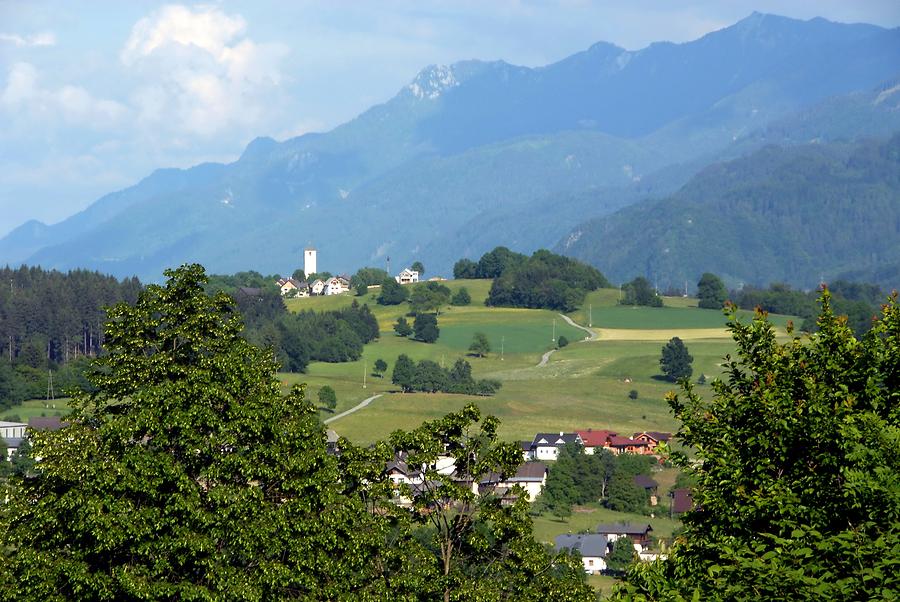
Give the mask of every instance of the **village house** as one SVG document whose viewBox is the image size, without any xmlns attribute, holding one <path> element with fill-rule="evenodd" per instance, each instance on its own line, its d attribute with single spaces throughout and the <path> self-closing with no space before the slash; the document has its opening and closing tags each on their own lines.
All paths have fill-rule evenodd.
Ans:
<svg viewBox="0 0 900 602">
<path fill-rule="evenodd" d="M 479 493 L 493 491 L 499 495 L 504 495 L 515 486 L 520 486 L 524 489 L 528 501 L 532 502 L 537 499 L 546 483 L 547 475 L 547 466 L 540 462 L 527 462 L 519 466 L 515 474 L 504 479 L 498 473 L 491 473 L 482 478 L 480 482 Z"/>
<path fill-rule="evenodd" d="M 3 439 L 7 447 L 7 459 L 10 459 L 18 450 L 25 438 L 28 425 L 24 423 L 18 422 L 0 421 L 0 439 Z"/>
<path fill-rule="evenodd" d="M 299 281 L 293 278 L 281 278 L 275 282 L 280 290 L 281 295 L 284 297 L 290 296 L 305 297 L 309 295 L 309 285 L 304 281 Z"/>
<path fill-rule="evenodd" d="M 350 286 L 349 279 L 342 276 L 332 277 L 325 281 L 322 295 L 334 295 L 343 293 L 350 290 Z"/>
<path fill-rule="evenodd" d="M 609 439 L 609 448 L 615 455 L 626 453 L 645 455 L 652 455 L 653 451 L 645 440 L 631 439 L 633 438 L 618 436 L 611 436 Z"/>
<path fill-rule="evenodd" d="M 559 449 L 569 443 L 577 443 L 583 446 L 583 442 L 577 433 L 569 433 L 559 432 L 558 434 L 538 433 L 533 440 L 531 447 L 531 454 L 533 459 L 538 460 L 556 460 L 559 454 Z"/>
<path fill-rule="evenodd" d="M 616 436 L 618 433 L 608 430 L 595 430 L 589 429 L 587 430 L 580 430 L 576 432 L 583 441 L 584 449 L 585 454 L 592 455 L 597 451 L 604 449 L 610 450 L 610 438 Z"/>
<path fill-rule="evenodd" d="M 655 451 L 658 446 L 663 443 L 668 443 L 672 438 L 672 433 L 652 431 L 646 431 L 634 434 L 633 439 L 641 441 L 645 441 L 648 445 L 649 450 Z"/>
<path fill-rule="evenodd" d="M 310 294 L 317 296 L 322 295 L 325 288 L 325 281 L 320 279 L 316 279 L 313 283 L 309 285 Z"/>
<path fill-rule="evenodd" d="M 419 272 L 407 268 L 402 270 L 399 275 L 394 278 L 398 283 L 402 284 L 419 283 Z"/>
<path fill-rule="evenodd" d="M 669 492 L 670 502 L 670 517 L 676 517 L 693 509 L 693 502 L 691 488 L 677 488 Z"/>
<path fill-rule="evenodd" d="M 581 556 L 585 572 L 589 574 L 595 574 L 607 569 L 605 559 L 609 551 L 609 541 L 602 534 L 564 534 L 557 536 L 554 540 L 554 547 L 557 552 L 565 549 L 579 552 Z"/>
<path fill-rule="evenodd" d="M 652 525 L 634 524 L 627 524 L 599 524 L 596 530 L 596 533 L 605 537 L 611 544 L 620 538 L 628 538 L 632 543 L 636 552 L 641 553 L 651 544 L 650 533 L 652 530 Z"/>
<path fill-rule="evenodd" d="M 655 507 L 658 503 L 658 483 L 650 477 L 645 475 L 634 475 L 633 480 L 634 484 L 638 487 L 645 490 L 648 494 L 650 505 Z"/>
</svg>

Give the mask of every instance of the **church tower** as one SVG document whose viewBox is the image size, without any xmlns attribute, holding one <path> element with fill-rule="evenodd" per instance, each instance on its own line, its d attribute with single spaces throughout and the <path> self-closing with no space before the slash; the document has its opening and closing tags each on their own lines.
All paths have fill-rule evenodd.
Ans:
<svg viewBox="0 0 900 602">
<path fill-rule="evenodd" d="M 316 249 L 312 247 L 307 247 L 304 251 L 304 274 L 308 277 L 309 275 L 317 272 L 317 264 Z"/>
</svg>

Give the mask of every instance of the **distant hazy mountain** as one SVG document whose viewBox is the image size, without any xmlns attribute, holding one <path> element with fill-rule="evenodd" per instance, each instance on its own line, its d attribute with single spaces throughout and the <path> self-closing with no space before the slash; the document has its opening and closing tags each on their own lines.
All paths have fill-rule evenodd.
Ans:
<svg viewBox="0 0 900 602">
<path fill-rule="evenodd" d="M 215 272 L 231 272 L 244 269 L 288 273 L 301 264 L 301 248 L 310 243 L 318 247 L 321 268 L 340 272 L 367 264 L 381 265 L 389 254 L 395 266 L 420 258 L 432 273 L 445 272 L 459 255 L 476 256 L 500 243 L 524 251 L 553 244 L 577 224 L 647 198 L 670 194 L 707 163 L 742 154 L 774 140 L 802 143 L 806 136 L 856 138 L 884 112 L 882 105 L 845 98 L 894 80 L 900 70 L 900 32 L 867 25 L 844 25 L 816 19 L 806 22 L 757 13 L 730 27 L 685 44 L 657 43 L 634 53 L 603 43 L 551 65 L 534 69 L 495 62 L 470 61 L 426 68 L 393 98 L 328 133 L 307 135 L 282 142 L 262 138 L 251 143 L 236 163 L 157 172 L 131 188 L 104 197 L 83 212 L 51 227 L 30 221 L 0 241 L 0 261 L 37 263 L 56 268 L 86 267 L 155 280 L 166 266 L 198 260 Z M 867 120 L 858 120 L 847 106 L 860 108 Z"/>
<path fill-rule="evenodd" d="M 900 252 L 900 133 L 883 142 L 872 140 L 855 143 L 820 143 L 789 147 L 767 146 L 745 157 L 706 168 L 677 193 L 665 199 L 635 205 L 578 227 L 560 246 L 567 253 L 596 265 L 619 282 L 640 274 L 664 288 L 681 286 L 686 280 L 692 288 L 702 272 L 716 272 L 734 286 L 740 282 L 763 285 L 780 280 L 811 288 L 838 277 L 853 277 L 876 281 L 888 290 L 900 286 L 897 269 Z"/>
</svg>

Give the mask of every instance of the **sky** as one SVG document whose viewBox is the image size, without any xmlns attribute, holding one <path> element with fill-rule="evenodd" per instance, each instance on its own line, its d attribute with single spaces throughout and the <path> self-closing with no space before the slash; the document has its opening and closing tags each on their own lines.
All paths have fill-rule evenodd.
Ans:
<svg viewBox="0 0 900 602">
<path fill-rule="evenodd" d="M 616 1 L 562 0 L 477 0 L 291 1 L 241 0 L 198 3 L 163 3 L 140 0 L 83 2 L 28 0 L 0 0 L 0 236 L 31 218 L 53 224 L 81 210 L 104 194 L 132 185 L 159 167 L 186 167 L 206 161 L 233 162 L 252 138 L 265 135 L 281 140 L 312 131 L 326 131 L 394 95 L 425 66 L 475 58 L 531 66 L 549 64 L 604 40 L 633 51 L 656 41 L 685 42 L 727 26 L 756 11 L 804 19 L 820 16 L 839 22 L 866 22 L 888 27 L 900 27 L 900 3 L 896 0 L 638 0 Z"/>
</svg>

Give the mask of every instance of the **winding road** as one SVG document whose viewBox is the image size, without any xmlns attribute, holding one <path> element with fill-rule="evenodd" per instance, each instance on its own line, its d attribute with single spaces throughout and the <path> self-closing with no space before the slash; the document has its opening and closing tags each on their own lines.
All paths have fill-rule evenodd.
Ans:
<svg viewBox="0 0 900 602">
<path fill-rule="evenodd" d="M 384 393 L 374 395 L 364 400 L 357 405 L 337 415 L 327 419 L 323 421 L 325 425 L 328 424 L 355 412 L 367 406 L 372 402 L 378 398 L 382 397 Z"/>
<path fill-rule="evenodd" d="M 599 335 L 594 331 L 587 327 L 582 326 L 576 323 L 570 318 L 563 314 L 559 314 L 569 325 L 575 328 L 585 331 L 588 335 L 585 340 L 590 341 L 595 341 L 599 339 Z"/>
</svg>

